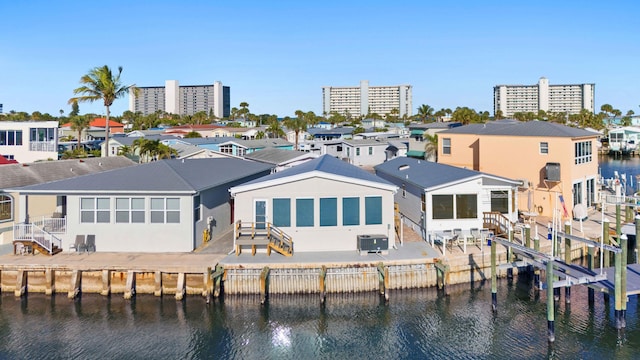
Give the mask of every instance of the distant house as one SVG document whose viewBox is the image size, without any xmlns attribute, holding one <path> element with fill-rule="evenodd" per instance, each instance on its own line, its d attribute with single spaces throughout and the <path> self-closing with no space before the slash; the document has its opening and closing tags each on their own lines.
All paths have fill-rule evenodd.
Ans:
<svg viewBox="0 0 640 360">
<path fill-rule="evenodd" d="M 555 214 L 565 216 L 560 199 L 563 194 L 564 205 L 570 217 L 575 205 L 580 205 L 587 209 L 594 207 L 598 198 L 598 175 L 597 139 L 600 134 L 585 130 L 545 121 L 532 121 L 522 122 L 510 119 L 490 121 L 485 124 L 473 124 L 452 128 L 438 133 L 438 163 L 462 167 L 522 181 L 518 206 L 521 211 L 551 217 Z"/>
<path fill-rule="evenodd" d="M 426 238 L 434 232 L 459 228 L 466 230 L 483 227 L 483 212 L 499 212 L 512 222 L 517 221 L 518 215 L 515 209 L 518 181 L 480 172 L 407 157 L 400 157 L 375 166 L 376 175 L 398 186 L 400 190 L 395 194 L 395 201 L 398 205 L 400 212 L 408 222 Z"/>
<path fill-rule="evenodd" d="M 58 121 L 0 121 L 0 155 L 9 160 L 14 160 L 20 163 L 29 163 L 44 160 L 53 160 L 58 159 Z"/>
<path fill-rule="evenodd" d="M 408 156 L 420 159 L 424 159 L 428 156 L 427 160 L 434 161 L 436 160 L 435 153 L 431 154 L 426 154 L 427 136 L 433 136 L 442 131 L 461 126 L 461 123 L 455 122 L 433 122 L 431 123 L 410 125 L 409 128 L 410 132 L 409 139 L 409 150 L 407 153 Z"/>
<path fill-rule="evenodd" d="M 121 154 L 121 150 L 126 146 L 132 152 L 125 155 L 133 160 L 140 161 L 140 156 L 139 149 L 134 149 L 136 140 L 140 139 L 153 140 L 157 140 L 163 143 L 169 142 L 180 139 L 172 135 L 149 135 L 142 137 L 133 137 L 125 136 L 113 137 L 109 139 L 109 156 L 116 156 Z M 103 154 L 106 150 L 106 145 L 103 141 L 100 146 Z"/>
<path fill-rule="evenodd" d="M 13 240 L 12 231 L 15 219 L 20 219 L 19 213 L 24 213 L 29 209 L 30 221 L 39 221 L 44 218 L 51 218 L 66 213 L 66 202 L 62 197 L 52 196 L 32 196 L 28 198 L 21 198 L 18 193 L 4 190 L 11 188 L 15 188 L 81 176 L 135 165 L 136 164 L 127 158 L 114 156 L 106 158 L 93 158 L 39 162 L 30 164 L 15 164 L 3 165 L 0 172 L 0 244 L 8 244 Z"/>
<path fill-rule="evenodd" d="M 193 159 L 189 160 L 164 160 L 63 180 L 34 185 L 11 190 L 19 193 L 21 197 L 44 196 L 60 197 L 67 206 L 62 216 L 66 217 L 67 233 L 60 236 L 62 248 L 66 250 L 77 234 L 94 234 L 97 251 L 116 252 L 190 252 L 202 244 L 204 230 L 208 228 L 214 241 L 232 228 L 233 218 L 232 205 L 228 189 L 271 173 L 272 166 L 238 159 Z M 20 223 L 28 220 L 34 209 L 30 208 L 21 214 Z"/>
<path fill-rule="evenodd" d="M 353 135 L 354 127 L 336 127 L 331 129 L 312 128 L 308 128 L 307 131 L 314 140 L 321 140 L 325 141 L 330 140 L 351 139 Z"/>
<path fill-rule="evenodd" d="M 106 118 L 95 118 L 89 123 L 89 127 L 81 132 L 81 141 L 93 140 L 97 139 L 104 140 L 105 138 Z M 60 125 L 59 132 L 59 138 L 70 136 L 77 139 L 78 133 L 76 130 L 72 130 L 71 123 L 67 123 Z M 109 122 L 109 134 L 124 134 L 124 124 L 111 120 Z"/>
<path fill-rule="evenodd" d="M 236 219 L 246 223 L 268 223 L 280 229 L 293 238 L 295 252 L 322 251 L 358 251 L 358 235 L 381 235 L 388 238 L 389 248 L 393 247 L 395 243 L 393 195 L 398 187 L 368 172 L 328 155 L 325 155 L 299 165 L 231 188 L 230 193 L 234 199 Z"/>
<path fill-rule="evenodd" d="M 387 141 L 379 139 L 365 139 L 361 140 L 351 140 L 329 141 L 324 144 L 325 154 L 336 157 L 348 162 L 353 165 L 359 166 L 372 167 L 387 160 L 387 155 L 386 150 L 390 144 Z"/>
<path fill-rule="evenodd" d="M 307 152 L 274 148 L 267 148 L 260 150 L 245 155 L 245 159 L 264 163 L 273 165 L 276 172 L 296 166 L 318 157 L 320 155 Z"/>
</svg>

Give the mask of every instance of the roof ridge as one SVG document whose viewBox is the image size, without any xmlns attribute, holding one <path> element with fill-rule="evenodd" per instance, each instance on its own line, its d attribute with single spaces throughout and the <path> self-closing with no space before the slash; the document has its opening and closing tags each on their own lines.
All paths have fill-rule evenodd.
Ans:
<svg viewBox="0 0 640 360">
<path fill-rule="evenodd" d="M 177 171 L 174 167 L 169 164 L 170 162 L 178 164 L 179 163 L 184 163 L 186 159 L 166 159 L 168 160 L 160 161 L 154 161 L 163 163 L 163 167 L 164 166 L 171 170 L 171 172 L 179 178 L 182 183 L 186 185 L 192 189 L 192 190 L 197 191 L 197 190 L 196 186 L 183 177 L 180 172 Z M 196 159 L 192 159 L 190 160 L 194 160 Z"/>
</svg>

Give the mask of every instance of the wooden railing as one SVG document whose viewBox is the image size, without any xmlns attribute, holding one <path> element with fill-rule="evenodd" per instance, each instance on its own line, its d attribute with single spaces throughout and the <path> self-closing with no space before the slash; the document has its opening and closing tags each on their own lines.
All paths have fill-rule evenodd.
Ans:
<svg viewBox="0 0 640 360">
<path fill-rule="evenodd" d="M 239 219 L 234 226 L 234 244 L 236 248 L 236 254 L 239 255 L 241 250 L 241 246 L 246 245 L 252 247 L 252 255 L 256 253 L 256 246 L 263 245 L 267 246 L 268 255 L 272 249 L 286 256 L 291 256 L 293 252 L 293 241 L 292 237 L 270 223 L 243 222 Z"/>
<path fill-rule="evenodd" d="M 515 223 L 511 221 L 505 216 L 499 212 L 483 212 L 483 227 L 488 229 L 493 230 L 496 235 L 503 234 L 508 234 L 510 229 L 512 230 L 515 229 Z"/>
<path fill-rule="evenodd" d="M 29 241 L 38 244 L 42 248 L 46 250 L 49 254 L 53 254 L 54 245 L 61 249 L 62 247 L 62 240 L 58 238 L 54 235 L 44 230 L 33 224 L 26 224 L 22 223 L 20 224 L 14 224 L 13 229 L 14 237 L 14 241 Z"/>
</svg>

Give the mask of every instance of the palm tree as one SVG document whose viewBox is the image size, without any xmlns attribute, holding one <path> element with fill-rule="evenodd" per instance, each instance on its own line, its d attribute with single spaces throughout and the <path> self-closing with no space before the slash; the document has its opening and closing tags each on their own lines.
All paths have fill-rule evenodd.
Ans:
<svg viewBox="0 0 640 360">
<path fill-rule="evenodd" d="M 295 133 L 295 150 L 299 150 L 298 149 L 299 132 L 307 130 L 307 124 L 304 118 L 305 114 L 302 110 L 296 110 L 295 115 L 296 113 L 296 118 L 285 118 L 284 125 Z"/>
<path fill-rule="evenodd" d="M 428 105 L 424 104 L 417 108 L 419 117 L 420 117 L 425 121 L 429 120 L 429 119 L 433 118 L 434 112 L 434 108 Z"/>
<path fill-rule="evenodd" d="M 429 160 L 433 159 L 434 162 L 437 162 L 438 143 L 438 139 L 437 134 L 432 135 L 428 134 L 424 134 L 425 146 L 425 160 Z"/>
<path fill-rule="evenodd" d="M 82 116 L 78 115 L 74 116 L 70 119 L 71 130 L 78 132 L 77 141 L 77 148 L 81 150 L 81 137 L 82 133 L 85 129 L 89 128 L 90 122 L 90 117 L 85 115 L 86 116 Z"/>
<path fill-rule="evenodd" d="M 117 74 L 112 73 L 112 70 L 106 65 L 100 67 L 96 67 L 89 71 L 89 73 L 82 76 L 80 80 L 81 86 L 72 91 L 77 95 L 82 95 L 69 99 L 68 103 L 73 104 L 77 102 L 92 102 L 102 100 L 106 109 L 105 143 L 106 147 L 105 156 L 109 156 L 109 135 L 110 107 L 116 99 L 127 95 L 131 89 L 136 94 L 138 89 L 133 85 L 126 86 L 122 85 L 120 78 L 123 68 L 119 65 Z"/>
<path fill-rule="evenodd" d="M 267 129 L 266 130 L 271 136 L 275 138 L 279 138 L 285 135 L 284 130 L 282 129 L 280 121 L 278 121 L 277 117 L 275 117 L 268 120 L 269 125 Z"/>
</svg>

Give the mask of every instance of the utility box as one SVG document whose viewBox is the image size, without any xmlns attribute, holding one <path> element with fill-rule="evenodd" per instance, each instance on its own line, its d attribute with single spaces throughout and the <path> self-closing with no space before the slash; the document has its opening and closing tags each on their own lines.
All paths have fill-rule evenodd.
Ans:
<svg viewBox="0 0 640 360">
<path fill-rule="evenodd" d="M 546 164 L 545 169 L 545 180 L 557 182 L 561 180 L 560 173 L 560 163 L 551 163 L 551 162 Z"/>
<path fill-rule="evenodd" d="M 359 251 L 361 255 L 365 255 L 370 252 L 384 254 L 388 254 L 388 247 L 389 249 L 388 241 L 388 237 L 385 235 L 358 235 L 357 240 L 358 251 Z"/>
</svg>

